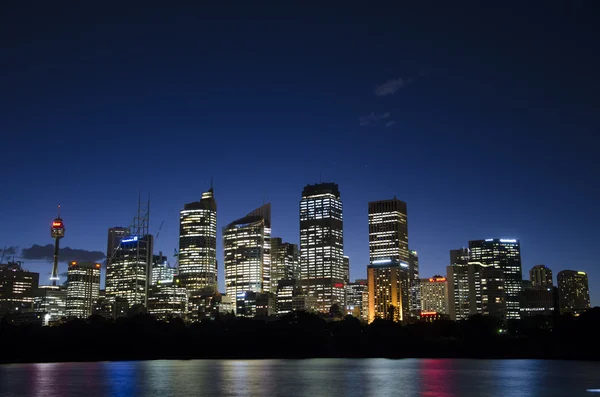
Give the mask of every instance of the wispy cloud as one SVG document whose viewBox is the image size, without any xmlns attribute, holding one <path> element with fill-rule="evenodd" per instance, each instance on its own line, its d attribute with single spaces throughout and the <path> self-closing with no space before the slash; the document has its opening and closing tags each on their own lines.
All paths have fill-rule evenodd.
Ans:
<svg viewBox="0 0 600 397">
<path fill-rule="evenodd" d="M 385 123 L 385 127 L 390 127 L 396 124 L 396 122 L 392 120 L 389 121 Z"/>
<path fill-rule="evenodd" d="M 390 117 L 390 113 L 389 112 L 383 113 L 378 113 L 372 112 L 368 115 L 359 117 L 359 122 L 361 126 L 367 126 L 378 125 L 382 123 Z"/>
<path fill-rule="evenodd" d="M 412 78 L 408 79 L 398 78 L 396 79 L 391 79 L 382 84 L 378 85 L 375 89 L 374 92 L 376 96 L 381 96 L 392 95 L 402 88 L 413 80 Z"/>
</svg>

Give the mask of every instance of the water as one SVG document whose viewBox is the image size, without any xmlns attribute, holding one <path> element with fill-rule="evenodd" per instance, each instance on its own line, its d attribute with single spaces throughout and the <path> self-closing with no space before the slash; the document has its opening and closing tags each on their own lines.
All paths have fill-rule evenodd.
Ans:
<svg viewBox="0 0 600 397">
<path fill-rule="evenodd" d="M 210 360 L 32 364 L 0 365 L 0 397 L 17 396 L 61 397 L 74 396 L 96 397 L 103 396 L 148 396 L 171 397 L 196 396 L 283 396 L 287 397 L 306 396 L 361 396 L 446 397 L 523 396 L 600 397 L 600 393 L 589 392 L 585 389 L 600 389 L 600 363 L 527 360 L 462 360 L 418 359 L 398 360 L 376 359 L 313 359 L 309 360 Z"/>
</svg>

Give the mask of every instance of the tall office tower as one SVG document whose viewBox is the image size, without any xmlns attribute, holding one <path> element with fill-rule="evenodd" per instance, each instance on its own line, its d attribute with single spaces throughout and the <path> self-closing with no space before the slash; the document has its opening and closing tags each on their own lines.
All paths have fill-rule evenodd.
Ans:
<svg viewBox="0 0 600 397">
<path fill-rule="evenodd" d="M 349 256 L 345 256 L 343 257 L 344 269 L 344 280 L 345 284 L 348 284 L 350 281 L 350 260 Z"/>
<path fill-rule="evenodd" d="M 567 270 L 563 270 L 557 274 L 558 293 L 560 314 L 569 313 L 577 315 L 590 308 L 590 302 L 588 282 L 588 278 L 586 273 L 581 271 Z"/>
<path fill-rule="evenodd" d="M 493 310 L 496 314 L 499 310 L 501 318 L 508 320 L 520 318 L 520 311 L 519 306 L 522 277 L 520 246 L 519 241 L 514 239 L 487 239 L 483 240 L 470 241 L 469 246 L 471 261 L 476 262 L 481 262 L 484 266 L 484 271 L 487 275 L 487 283 L 482 279 L 482 285 L 485 284 L 482 288 L 488 288 L 489 291 L 497 291 L 501 289 L 504 295 L 503 297 L 495 295 L 488 302 L 490 306 L 494 305 L 498 308 Z M 505 309 L 499 308 L 502 304 L 501 299 L 504 299 Z M 489 266 L 501 271 L 500 274 L 490 269 Z M 499 287 L 496 285 L 501 277 L 503 283 Z"/>
<path fill-rule="evenodd" d="M 286 242 L 282 242 L 282 239 L 278 237 L 271 237 L 271 276 L 272 290 L 274 291 L 277 287 L 277 283 L 281 280 L 299 280 L 300 276 L 300 266 L 298 245 Z"/>
<path fill-rule="evenodd" d="M 34 299 L 34 312 L 44 317 L 43 318 L 43 324 L 46 326 L 55 323 L 66 316 L 67 288 L 60 286 L 44 285 L 37 288 Z"/>
<path fill-rule="evenodd" d="M 448 305 L 448 297 L 447 278 L 437 275 L 430 278 L 420 280 L 421 298 L 421 310 L 424 312 L 435 312 L 439 314 L 449 314 Z"/>
<path fill-rule="evenodd" d="M 368 264 L 367 271 L 368 299 L 368 322 L 370 323 L 377 318 L 399 321 L 403 321 L 403 299 L 402 288 L 406 281 L 405 272 L 397 261 L 392 263 L 378 264 Z"/>
<path fill-rule="evenodd" d="M 394 197 L 390 200 L 377 201 L 368 203 L 370 265 L 389 265 L 394 269 L 399 269 L 400 292 L 402 297 L 400 319 L 404 320 L 408 319 L 410 312 L 410 268 L 409 264 L 410 256 L 408 244 L 407 208 L 406 203 Z"/>
<path fill-rule="evenodd" d="M 106 262 L 107 268 L 113 258 L 114 259 L 115 254 L 118 247 L 122 239 L 129 234 L 128 228 L 122 227 L 116 226 L 118 227 L 113 227 L 108 229 L 107 249 L 106 258 Z"/>
<path fill-rule="evenodd" d="M 93 307 L 94 302 L 99 298 L 101 267 L 101 263 L 71 261 L 67 273 L 68 288 L 67 286 L 67 300 L 66 313 L 68 317 L 86 318 L 92 315 Z"/>
<path fill-rule="evenodd" d="M 180 231 L 178 265 L 180 285 L 190 293 L 213 293 L 217 291 L 217 274 L 218 276 L 216 253 L 217 225 L 217 207 L 212 186 L 208 191 L 203 193 L 200 201 L 186 204 L 180 214 Z"/>
<path fill-rule="evenodd" d="M 39 282 L 39 273 L 30 272 L 22 269 L 20 262 L 10 262 L 6 264 L 0 264 L 0 318 L 9 313 L 15 313 L 32 312 L 34 298 Z"/>
<path fill-rule="evenodd" d="M 552 272 L 549 268 L 544 265 L 536 265 L 529 272 L 530 276 L 530 280 L 533 287 L 552 287 L 553 285 L 552 276 Z"/>
<path fill-rule="evenodd" d="M 118 298 L 126 300 L 129 309 L 135 305 L 142 305 L 147 306 L 148 289 L 151 279 L 151 271 L 153 256 L 153 235 L 132 236 L 130 235 L 123 238 L 117 248 L 114 257 L 107 266 L 106 275 L 106 294 L 107 298 Z"/>
<path fill-rule="evenodd" d="M 358 279 L 353 282 L 346 284 L 346 310 L 345 314 L 354 316 L 355 317 L 363 319 L 368 319 L 363 315 L 367 312 L 363 308 L 363 295 L 367 293 L 367 280 L 362 279 Z"/>
<path fill-rule="evenodd" d="M 271 292 L 271 204 L 269 203 L 254 210 L 244 217 L 234 221 L 224 227 L 223 233 L 225 279 L 226 294 L 236 300 L 236 314 L 246 316 L 253 316 L 252 310 L 246 306 L 246 292 Z"/>
<path fill-rule="evenodd" d="M 526 287 L 524 286 L 520 293 L 520 310 L 521 318 L 541 315 L 546 316 L 552 315 L 554 312 L 554 295 L 552 286 L 532 286 Z"/>
<path fill-rule="evenodd" d="M 343 253 L 343 211 L 338 185 L 334 183 L 322 183 L 304 186 L 300 203 L 300 239 L 301 261 L 301 278 L 306 296 L 317 298 L 317 307 L 320 312 L 328 312 L 333 304 L 344 305 L 344 279 L 345 275 Z"/>
<path fill-rule="evenodd" d="M 481 279 L 480 266 L 474 263 L 470 263 L 469 249 L 463 248 L 456 250 L 450 250 L 450 260 L 451 265 L 447 267 L 448 305 L 448 313 L 453 321 L 466 320 L 469 316 L 482 313 Z"/>
<path fill-rule="evenodd" d="M 409 250 L 409 277 L 410 299 L 410 315 L 414 318 L 418 318 L 421 310 L 421 294 L 420 289 L 419 266 L 418 255 L 417 251 L 413 250 Z"/>
</svg>

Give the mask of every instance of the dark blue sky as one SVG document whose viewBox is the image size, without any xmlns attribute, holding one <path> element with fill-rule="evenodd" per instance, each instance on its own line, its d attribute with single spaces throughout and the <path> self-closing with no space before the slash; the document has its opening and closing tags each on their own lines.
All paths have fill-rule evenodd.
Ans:
<svg viewBox="0 0 600 397">
<path fill-rule="evenodd" d="M 105 251 L 107 227 L 129 224 L 135 212 L 138 190 L 151 195 L 151 232 L 164 220 L 157 247 L 171 254 L 178 244 L 178 213 L 185 203 L 198 199 L 214 175 L 219 228 L 269 200 L 273 206 L 273 234 L 295 243 L 299 240 L 298 204 L 303 186 L 323 180 L 339 183 L 344 205 L 345 250 L 351 259 L 351 278 L 365 277 L 368 258 L 367 202 L 396 196 L 408 203 L 409 245 L 419 253 L 423 277 L 445 272 L 450 249 L 466 246 L 469 240 L 496 237 L 521 239 L 524 275 L 535 264 L 544 263 L 557 272 L 568 267 L 589 273 L 593 304 L 600 304 L 600 272 L 597 265 L 600 184 L 598 177 L 599 41 L 593 25 L 600 15 L 596 2 L 515 2 L 492 4 L 435 2 L 432 6 L 391 3 L 342 2 L 314 8 L 297 2 L 243 2 L 218 5 L 188 5 L 174 1 L 163 3 L 84 3 L 12 2 L 0 10 L 0 88 L 3 188 L 0 209 L 0 245 L 24 247 L 51 243 L 49 228 L 59 202 L 67 229 L 62 244 L 74 248 Z M 49 275 L 50 264 L 28 261 L 27 267 Z M 222 253 L 219 245 L 220 281 L 222 286 Z"/>
</svg>

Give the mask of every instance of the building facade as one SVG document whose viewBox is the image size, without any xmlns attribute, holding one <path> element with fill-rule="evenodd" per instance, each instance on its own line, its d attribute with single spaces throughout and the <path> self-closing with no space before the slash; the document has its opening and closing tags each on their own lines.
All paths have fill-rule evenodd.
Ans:
<svg viewBox="0 0 600 397">
<path fill-rule="evenodd" d="M 129 235 L 121 239 L 112 260 L 108 263 L 106 271 L 106 297 L 115 299 L 120 298 L 125 299 L 130 310 L 134 305 L 142 305 L 147 307 L 148 290 L 150 285 L 153 256 L 153 235 L 135 236 Z"/>
<path fill-rule="evenodd" d="M 43 285 L 38 287 L 34 299 L 34 312 L 38 313 L 43 316 L 45 326 L 54 324 L 66 317 L 67 288 L 61 286 Z"/>
<path fill-rule="evenodd" d="M 530 269 L 529 273 L 531 282 L 533 287 L 553 287 L 553 282 L 552 271 L 547 266 L 543 265 L 537 265 Z"/>
<path fill-rule="evenodd" d="M 368 207 L 370 265 L 374 265 L 374 269 L 379 269 L 379 265 L 387 266 L 391 269 L 398 270 L 401 286 L 399 290 L 402 295 L 400 319 L 405 320 L 410 317 L 411 301 L 411 284 L 415 286 L 416 281 L 410 279 L 410 255 L 408 242 L 407 205 L 402 201 L 395 198 L 388 200 L 369 202 Z"/>
<path fill-rule="evenodd" d="M 156 285 L 151 286 L 148 301 L 148 313 L 156 317 L 158 320 L 167 321 L 175 317 L 184 318 L 187 312 L 188 296 L 186 289 L 179 286 L 177 281 L 163 281 L 159 280 Z"/>
<path fill-rule="evenodd" d="M 548 286 L 534 286 L 523 288 L 520 294 L 520 306 L 521 318 L 537 316 L 551 316 L 554 312 L 554 293 L 552 285 Z"/>
<path fill-rule="evenodd" d="M 368 309 L 368 322 L 370 323 L 378 318 L 396 321 L 402 321 L 404 312 L 402 307 L 403 303 L 403 295 L 402 290 L 406 283 L 406 272 L 397 261 L 392 263 L 378 264 L 368 264 L 367 271 L 368 297 L 369 302 Z"/>
<path fill-rule="evenodd" d="M 225 281 L 226 294 L 236 300 L 236 315 L 249 312 L 245 308 L 246 293 L 249 291 L 258 293 L 271 292 L 271 207 L 270 203 L 262 206 L 251 212 L 246 216 L 228 224 L 223 230 Z"/>
<path fill-rule="evenodd" d="M 424 312 L 435 312 L 441 314 L 449 314 L 448 305 L 448 296 L 447 279 L 444 277 L 436 275 L 431 278 L 420 280 L 421 300 L 421 310 Z"/>
<path fill-rule="evenodd" d="M 557 274 L 558 295 L 560 314 L 572 314 L 577 315 L 590 308 L 590 302 L 588 280 L 586 272 L 571 270 L 563 270 Z"/>
<path fill-rule="evenodd" d="M 338 185 L 334 183 L 323 183 L 305 186 L 300 203 L 300 232 L 301 278 L 305 294 L 317 298 L 317 307 L 320 312 L 328 312 L 332 304 L 344 305 L 344 283 L 345 273 L 343 249 L 343 210 Z"/>
<path fill-rule="evenodd" d="M 472 262 L 480 262 L 486 268 L 482 271 L 488 275 L 482 281 L 482 291 L 490 291 L 490 298 L 487 302 L 490 309 L 500 317 L 507 320 L 516 319 L 520 319 L 520 295 L 522 279 L 522 275 L 520 245 L 519 241 L 515 239 L 488 239 L 484 240 L 477 240 L 469 242 L 470 257 Z M 499 273 L 489 268 L 490 266 L 501 272 Z M 502 283 L 499 290 L 496 283 Z M 496 292 L 502 290 L 501 296 Z M 484 296 L 484 307 L 486 302 Z M 504 304 L 504 308 L 500 307 Z"/>
<path fill-rule="evenodd" d="M 22 313 L 33 312 L 33 305 L 35 294 L 39 284 L 39 273 L 36 273 L 23 270 L 20 263 L 10 263 L 6 264 L 0 264 L 0 318 L 8 314 L 18 314 Z"/>
<path fill-rule="evenodd" d="M 87 318 L 92 315 L 94 302 L 99 298 L 101 271 L 101 264 L 99 263 L 84 261 L 72 261 L 69 265 L 67 275 L 67 292 L 66 313 L 67 317 Z"/>
<path fill-rule="evenodd" d="M 409 283 L 410 295 L 409 299 L 410 309 L 410 317 L 414 318 L 418 318 L 420 316 L 421 306 L 420 277 L 419 279 L 419 262 L 418 255 L 417 251 L 413 250 L 409 250 Z"/>
<path fill-rule="evenodd" d="M 358 279 L 353 282 L 348 283 L 346 286 L 346 303 L 345 305 L 346 309 L 345 314 L 353 316 L 367 321 L 368 319 L 366 314 L 366 310 L 363 310 L 363 295 L 367 294 L 368 289 L 367 280 L 362 279 Z"/>
<path fill-rule="evenodd" d="M 216 252 L 217 230 L 217 206 L 213 189 L 203 193 L 200 201 L 186 204 L 180 214 L 180 234 L 179 243 L 178 266 L 180 285 L 191 293 L 199 291 L 203 293 L 213 293 L 217 291 L 217 278 L 218 274 Z"/>
<path fill-rule="evenodd" d="M 448 313 L 452 321 L 466 320 L 473 315 L 482 313 L 481 276 L 480 269 L 482 268 L 478 264 L 470 263 L 470 257 L 468 248 L 463 248 L 456 250 L 450 250 L 450 257 L 451 265 L 447 267 L 448 308 Z"/>
<path fill-rule="evenodd" d="M 298 246 L 299 245 L 281 241 L 283 240 L 278 237 L 271 237 L 271 274 L 272 290 L 276 289 L 279 281 L 284 280 L 299 280 L 300 276 L 300 256 Z"/>
<path fill-rule="evenodd" d="M 114 260 L 115 255 L 121 241 L 124 238 L 129 234 L 129 229 L 124 227 L 117 226 L 108 229 L 107 249 L 106 254 L 106 262 L 107 268 L 111 260 Z"/>
</svg>

